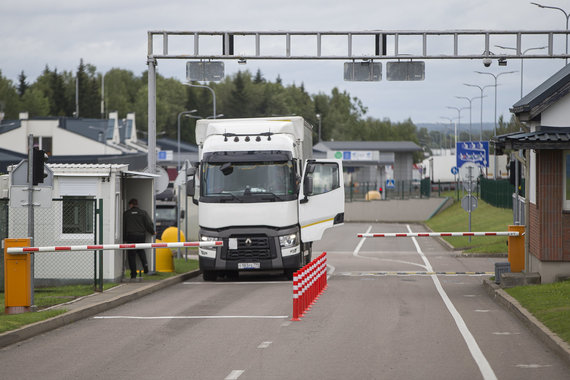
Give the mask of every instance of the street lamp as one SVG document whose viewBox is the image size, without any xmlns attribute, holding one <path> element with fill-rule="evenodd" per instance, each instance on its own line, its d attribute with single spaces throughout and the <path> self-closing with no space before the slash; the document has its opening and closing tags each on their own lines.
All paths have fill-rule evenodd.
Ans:
<svg viewBox="0 0 570 380">
<path fill-rule="evenodd" d="M 320 142 L 322 141 L 321 136 L 321 114 L 316 114 L 316 116 L 318 120 L 319 124 L 318 133 L 318 141 Z"/>
<path fill-rule="evenodd" d="M 495 82 L 494 86 L 495 88 L 495 102 L 494 123 L 494 136 L 496 136 L 497 130 L 497 84 L 498 78 L 502 75 L 513 73 L 515 73 L 518 71 L 512 71 L 502 72 L 498 74 L 495 74 L 488 72 L 475 71 L 476 73 L 481 74 L 490 75 L 494 78 Z M 494 155 L 494 177 L 496 180 L 497 176 L 497 158 L 495 153 Z"/>
<path fill-rule="evenodd" d="M 474 87 L 479 88 L 481 93 L 480 100 L 481 98 L 480 113 L 480 141 L 483 141 L 482 135 L 482 131 L 483 127 L 482 128 L 483 112 L 483 99 L 484 97 L 483 92 L 485 88 L 492 87 L 493 85 L 480 86 L 478 85 L 464 83 L 465 86 Z"/>
<path fill-rule="evenodd" d="M 455 119 L 454 117 L 440 116 L 440 118 L 447 120 L 449 120 L 449 129 L 453 129 L 451 125 Z M 451 152 L 451 140 L 449 143 L 449 149 Z"/>
<path fill-rule="evenodd" d="M 561 11 L 564 15 L 566 19 L 566 30 L 568 33 L 569 25 L 569 21 L 570 15 L 566 11 L 561 8 L 552 6 L 547 6 L 543 5 L 533 2 L 530 3 L 541 8 L 552 9 L 553 9 Z M 565 50 L 567 56 L 568 54 L 568 34 L 566 34 L 566 48 Z M 568 62 L 568 58 L 566 58 L 565 61 L 566 65 Z"/>
<path fill-rule="evenodd" d="M 524 59 L 521 58 L 520 70 L 521 76 L 521 81 L 520 96 L 522 99 L 523 95 L 523 65 Z M 547 48 L 547 46 L 543 46 L 541 47 L 537 47 L 529 48 L 523 51 L 521 54 L 522 55 L 526 54 L 529 51 L 534 50 L 538 50 Z M 508 47 L 497 45 L 495 45 L 496 47 L 507 50 L 512 50 L 517 51 L 517 48 L 512 47 Z"/>
<path fill-rule="evenodd" d="M 462 108 L 450 106 L 448 106 L 445 108 L 457 110 L 456 111 L 458 112 L 458 118 L 457 116 L 458 121 L 455 125 L 455 145 L 456 147 L 458 141 L 457 134 L 457 130 L 459 129 L 460 131 L 461 121 L 461 111 L 467 109 L 467 107 L 462 107 Z"/>
<path fill-rule="evenodd" d="M 191 116 L 192 112 L 193 113 L 198 111 L 195 108 L 194 110 L 188 111 L 184 111 L 179 113 L 177 119 L 178 120 L 177 127 L 177 170 L 179 171 L 181 167 L 180 164 L 180 153 L 181 155 L 180 148 L 181 143 L 180 140 L 180 128 L 181 116 L 184 115 Z"/>
<path fill-rule="evenodd" d="M 462 96 L 454 96 L 459 99 L 464 99 L 468 101 L 469 103 L 470 118 L 469 125 L 469 141 L 472 141 L 472 134 L 471 130 L 472 124 L 472 102 L 473 100 L 481 98 L 482 100 L 482 97 L 476 97 L 470 98 Z"/>
<path fill-rule="evenodd" d="M 215 93 L 213 89 L 207 86 L 203 85 L 196 85 L 189 83 L 187 83 L 185 84 L 191 87 L 204 88 L 205 88 L 209 90 L 212 94 L 213 98 L 213 115 L 212 113 L 214 120 L 216 117 L 216 97 Z"/>
</svg>

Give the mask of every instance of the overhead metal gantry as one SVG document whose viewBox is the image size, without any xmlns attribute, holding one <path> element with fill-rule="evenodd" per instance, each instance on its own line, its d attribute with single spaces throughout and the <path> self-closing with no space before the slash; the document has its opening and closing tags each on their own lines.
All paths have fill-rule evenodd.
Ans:
<svg viewBox="0 0 570 380">
<path fill-rule="evenodd" d="M 148 31 L 147 63 L 149 67 L 148 78 L 148 166 L 150 173 L 156 172 L 156 62 L 161 59 L 210 60 L 235 60 L 239 61 L 256 60 L 362 60 L 368 61 L 381 60 L 434 60 L 481 59 L 485 60 L 526 59 L 546 59 L 569 58 L 566 46 L 558 49 L 558 37 L 565 37 L 570 33 L 565 30 L 457 30 L 401 31 L 372 30 L 368 31 L 282 31 Z M 535 44 L 538 39 L 547 49 L 533 54 L 524 54 L 524 46 L 530 41 Z M 505 40 L 509 40 L 514 49 L 505 54 L 498 54 L 493 51 L 497 43 L 505 44 Z M 565 53 L 557 52 L 564 49 Z"/>
</svg>

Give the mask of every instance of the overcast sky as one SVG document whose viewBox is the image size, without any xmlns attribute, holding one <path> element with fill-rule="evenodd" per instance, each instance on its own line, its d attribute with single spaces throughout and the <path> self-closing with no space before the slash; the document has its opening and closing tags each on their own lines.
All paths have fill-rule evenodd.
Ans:
<svg viewBox="0 0 570 380">
<path fill-rule="evenodd" d="M 188 31 L 349 31 L 372 30 L 440 30 L 463 29 L 506 30 L 564 30 L 566 20 L 561 11 L 539 8 L 526 1 L 514 0 L 481 0 L 477 1 L 425 0 L 386 1 L 382 0 L 342 1 L 308 0 L 299 1 L 243 0 L 198 1 L 194 0 L 111 0 L 86 1 L 77 0 L 3 0 L 0 4 L 0 68 L 2 75 L 16 82 L 22 69 L 31 83 L 42 72 L 46 64 L 52 69 L 74 71 L 82 58 L 102 72 L 115 68 L 127 69 L 139 76 L 146 68 L 147 30 Z M 389 82 L 385 80 L 385 62 L 382 82 L 344 82 L 342 61 L 250 61 L 245 65 L 238 65 L 233 61 L 226 61 L 226 75 L 246 69 L 254 73 L 260 68 L 265 78 L 274 81 L 279 74 L 285 84 L 304 84 L 308 93 L 329 92 L 335 86 L 362 100 L 370 116 L 398 121 L 410 118 L 415 122 L 449 123 L 440 117 L 456 117 L 458 112 L 445 107 L 467 107 L 469 103 L 454 96 L 477 97 L 481 91 L 462 85 L 466 83 L 484 85 L 493 84 L 492 76 L 476 74 L 474 69 L 496 73 L 520 69 L 520 61 L 509 60 L 507 67 L 498 67 L 495 61 L 487 70 L 479 60 L 426 60 L 426 80 L 418 82 Z M 524 67 L 524 90 L 525 94 L 564 66 L 564 60 L 526 60 Z M 498 91 L 498 113 L 510 117 L 508 109 L 520 98 L 520 73 L 500 76 Z M 157 69 L 160 74 L 185 81 L 185 60 L 160 60 Z M 492 89 L 487 90 L 483 105 L 483 122 L 493 122 L 494 98 Z M 541 4 L 561 7 L 570 12 L 570 0 L 546 0 Z M 480 118 L 480 100 L 473 100 L 472 125 L 478 125 Z M 523 41 L 523 49 L 545 45 L 546 40 Z M 504 38 L 490 43 L 514 46 L 515 40 Z M 564 40 L 555 40 L 555 50 L 564 51 Z M 461 114 L 464 127 L 469 121 L 469 109 Z M 404 53 L 408 45 L 402 41 L 399 52 Z"/>
</svg>

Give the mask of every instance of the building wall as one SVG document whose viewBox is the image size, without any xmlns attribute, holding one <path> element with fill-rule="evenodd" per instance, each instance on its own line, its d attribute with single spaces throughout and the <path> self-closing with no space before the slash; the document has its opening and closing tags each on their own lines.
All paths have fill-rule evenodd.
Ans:
<svg viewBox="0 0 570 380">
<path fill-rule="evenodd" d="M 541 113 L 541 125 L 546 126 L 555 126 L 564 127 L 568 126 L 568 109 L 570 109 L 570 95 L 566 95 L 561 99 L 558 100 Z"/>
<path fill-rule="evenodd" d="M 562 150 L 538 150 L 536 156 L 536 188 L 537 204 L 530 204 L 530 248 L 532 254 L 542 261 L 570 261 L 570 213 L 563 213 L 562 206 L 563 202 L 562 195 Z"/>
</svg>

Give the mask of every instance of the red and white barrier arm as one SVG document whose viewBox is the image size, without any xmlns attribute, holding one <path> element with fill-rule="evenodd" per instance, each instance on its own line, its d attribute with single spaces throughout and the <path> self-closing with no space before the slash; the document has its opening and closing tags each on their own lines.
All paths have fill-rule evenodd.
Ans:
<svg viewBox="0 0 570 380">
<path fill-rule="evenodd" d="M 504 232 L 443 232 L 421 233 L 363 233 L 357 234 L 357 237 L 362 238 L 387 237 L 446 237 L 469 236 L 519 236 L 519 231 L 506 231 Z"/>
<path fill-rule="evenodd" d="M 205 242 L 185 242 L 163 243 L 154 243 L 118 244 L 96 245 L 55 246 L 37 247 L 17 247 L 7 248 L 7 253 L 12 254 L 21 254 L 37 252 L 77 251 L 104 250 L 121 250 L 139 249 L 172 248 L 186 248 L 223 246 L 223 241 L 207 241 Z"/>
</svg>

